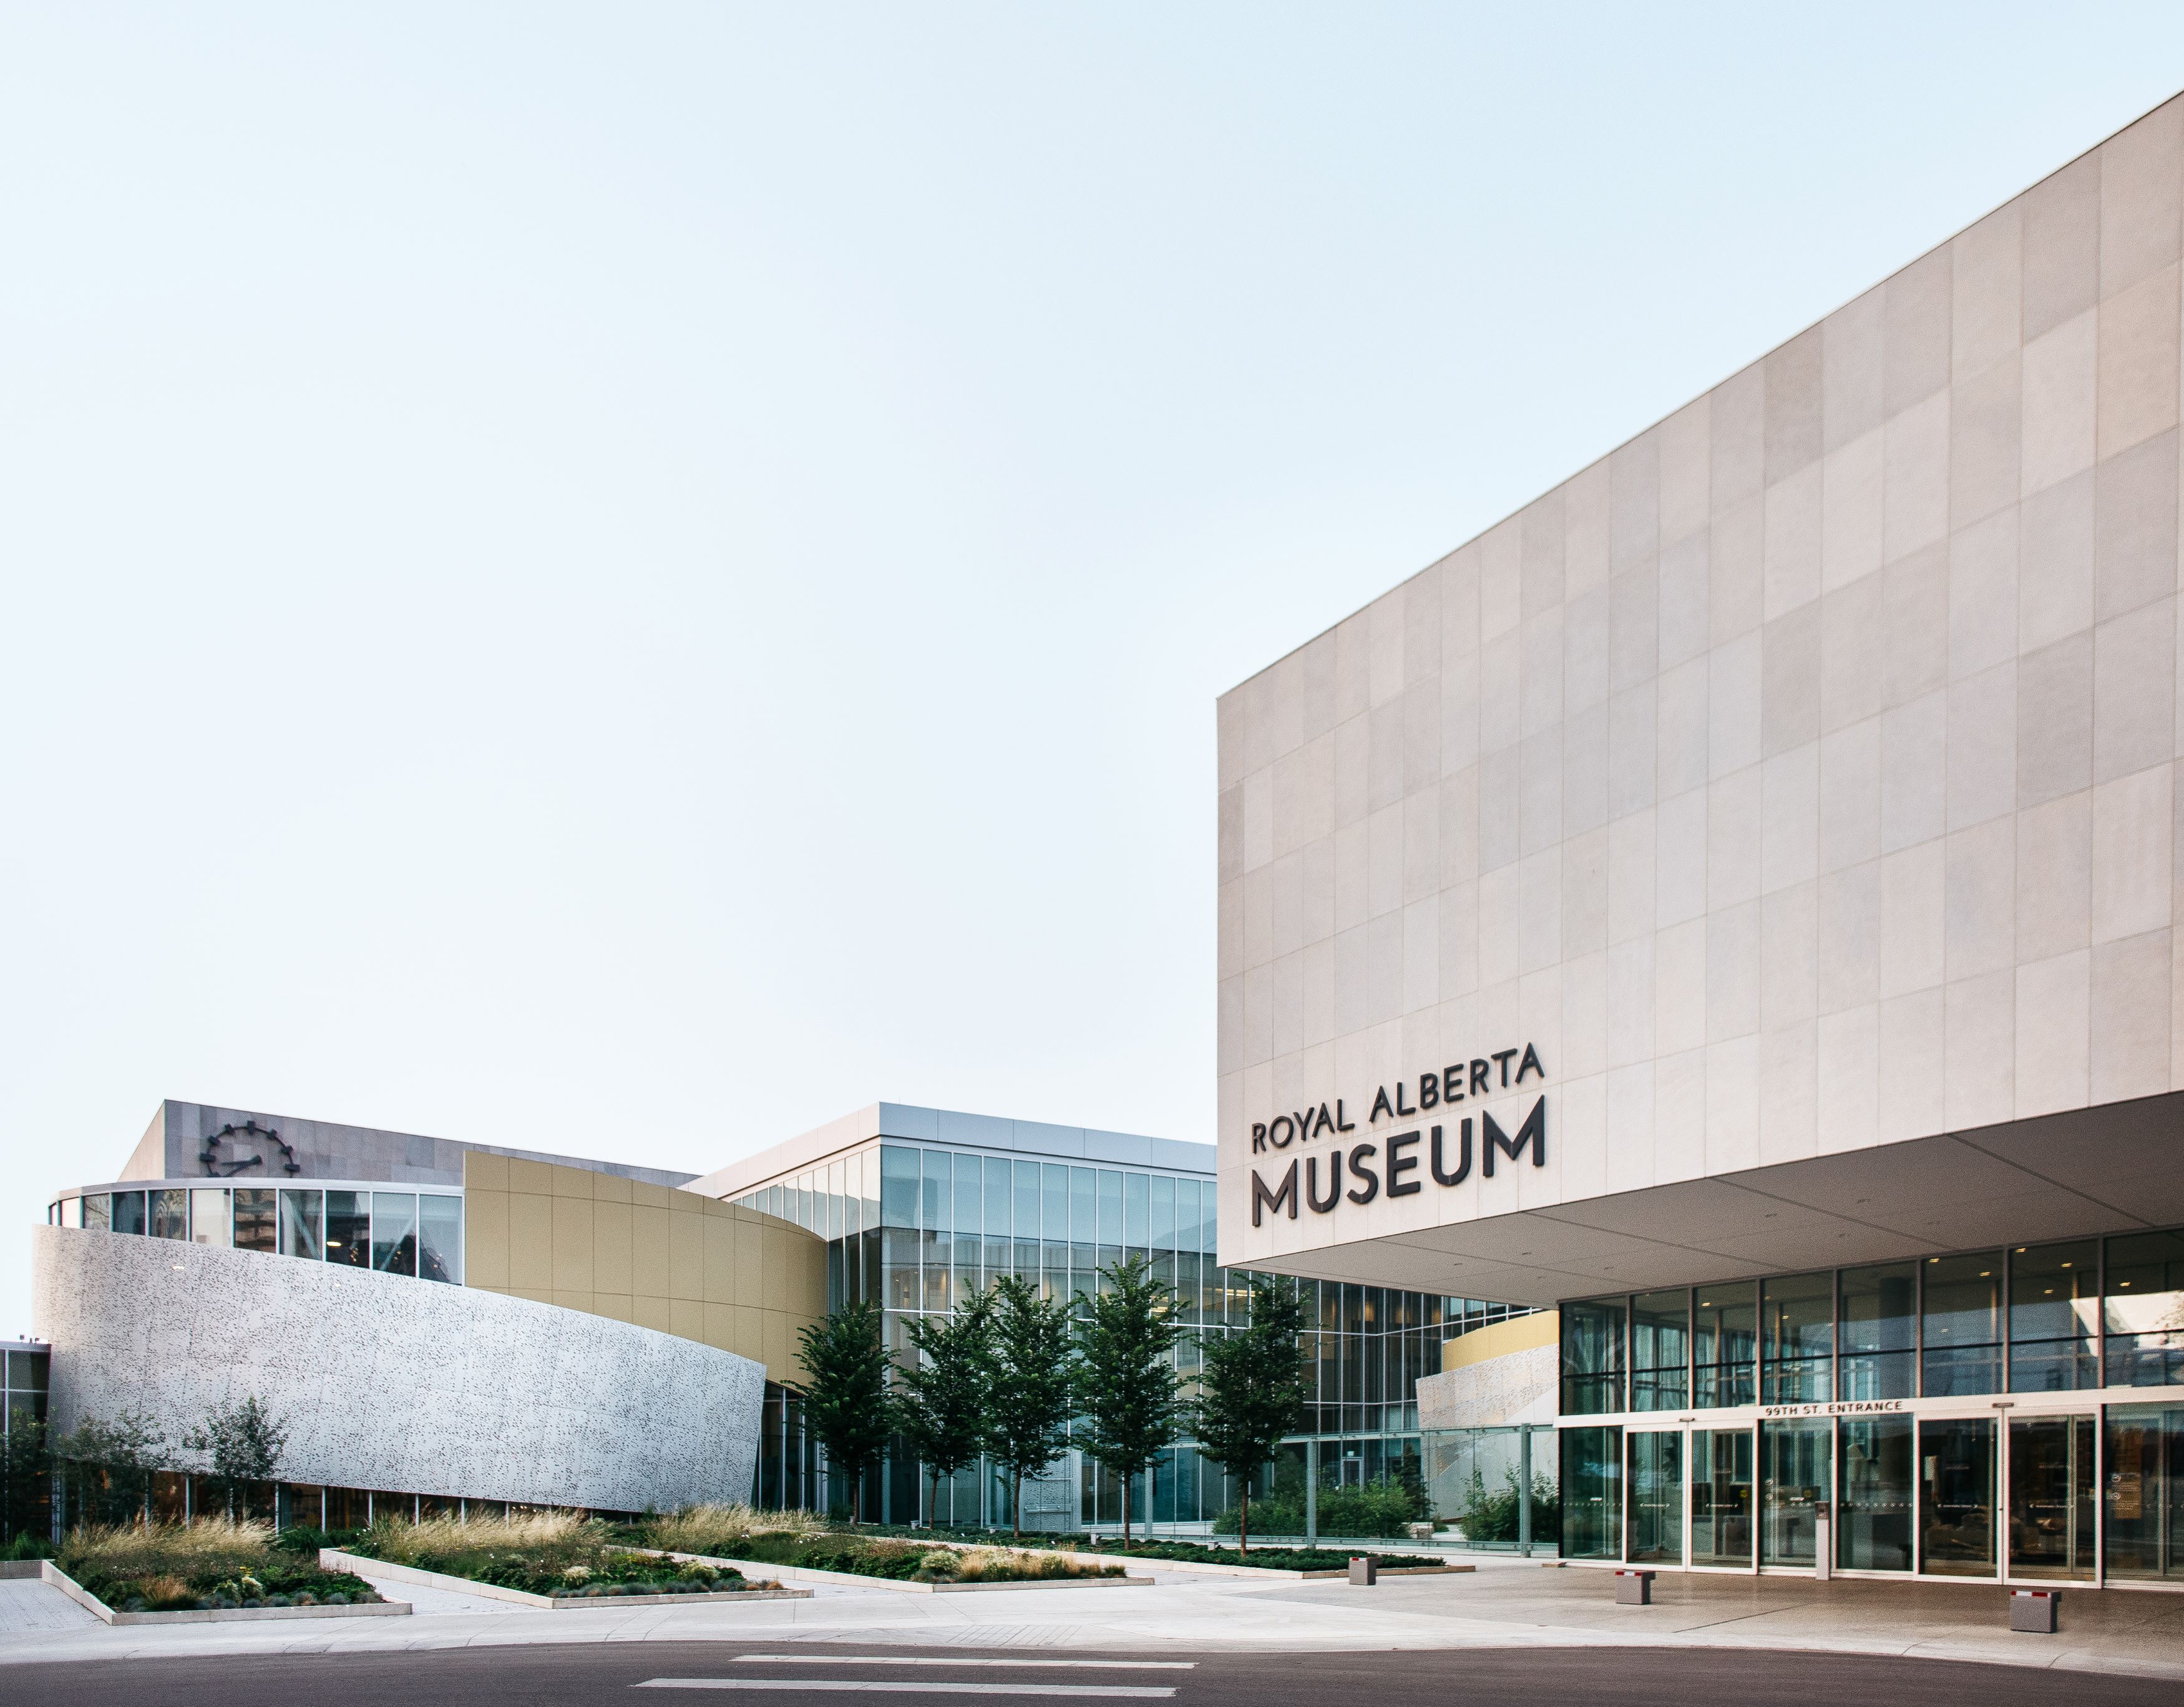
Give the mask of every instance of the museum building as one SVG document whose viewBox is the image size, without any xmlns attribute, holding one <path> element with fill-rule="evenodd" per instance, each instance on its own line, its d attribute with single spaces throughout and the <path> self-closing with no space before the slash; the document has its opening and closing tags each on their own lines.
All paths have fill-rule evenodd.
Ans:
<svg viewBox="0 0 2184 1707">
<path fill-rule="evenodd" d="M 116 1179 L 58 1192 L 33 1239 L 35 1344 L 6 1353 L 5 1373 L 58 1434 L 134 1411 L 176 1447 L 211 1407 L 255 1396 L 288 1426 L 275 1505 L 281 1522 L 343 1528 L 383 1516 L 537 1505 L 618 1511 L 747 1499 L 770 1508 L 847 1506 L 850 1495 L 802 1426 L 799 1333 L 846 1301 L 879 1301 L 889 1348 L 905 1359 L 911 1316 L 950 1310 L 1005 1273 L 1067 1300 L 1097 1289 L 1099 1271 L 1138 1255 L 1176 1290 L 1189 1335 L 1175 1355 L 1181 1380 L 1195 1374 L 1203 1337 L 1242 1322 L 1249 1293 L 1216 1254 L 1212 1146 L 880 1103 L 705 1176 L 168 1101 Z M 1268 1483 L 1426 1483 L 1437 1449 L 1420 1429 L 1421 1382 L 1441 1370 L 1444 1344 L 1527 1311 L 1413 1290 L 1304 1282 L 1312 1396 Z M 1008 1524 L 1006 1480 L 979 1464 L 941 1483 L 935 1504 L 915 1459 L 894 1453 L 863 1490 L 865 1511 L 894 1522 Z M 1134 1521 L 1163 1527 L 1210 1527 L 1234 1487 L 1184 1442 L 1137 1484 Z M 1121 1489 L 1074 1448 L 1025 1490 L 1026 1526 L 1063 1531 L 1122 1519 Z M 192 1511 L 199 1482 L 174 1450 L 153 1498 L 163 1515 Z"/>
<path fill-rule="evenodd" d="M 2166 103 L 1223 697 L 1218 703 L 1218 1215 L 1224 1259 L 1255 1270 L 1559 1306 L 1553 1379 L 1564 1555 L 1601 1564 L 2139 1586 L 2184 1586 L 2184 987 L 2180 973 L 2179 392 L 2184 98 Z M 1471 1390 L 1461 1369 L 1429 1385 L 1451 1412 Z"/>
</svg>

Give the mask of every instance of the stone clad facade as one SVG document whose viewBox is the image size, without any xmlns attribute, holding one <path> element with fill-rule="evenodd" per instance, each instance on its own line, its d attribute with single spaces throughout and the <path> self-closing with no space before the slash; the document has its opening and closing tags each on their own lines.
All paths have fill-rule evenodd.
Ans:
<svg viewBox="0 0 2184 1707">
<path fill-rule="evenodd" d="M 1228 693 L 1219 701 L 1219 1120 L 1224 1260 L 1546 1304 L 1591 1287 L 1686 1280 L 1937 1244 L 1932 1208 L 1981 1238 L 1981 1204 L 2042 1204 L 2057 1232 L 2184 1218 L 2169 1094 L 2184 1083 L 2177 1008 L 2178 421 L 2184 98 L 2152 113 Z M 1440 1117 L 1362 1124 L 1375 1090 L 1527 1043 L 1546 1065 L 1546 1153 L 1445 1187 L 1252 1220 L 1253 1127 L 1342 1097 L 1358 1142 Z M 1465 1104 L 1513 1133 L 1541 1089 L 1538 1080 Z M 1709 1181 L 1778 1190 L 1774 1208 L 1701 1189 Z M 2111 1127 L 2066 1118 L 2125 1104 L 2139 1114 Z M 1996 1237 L 2051 1230 L 1997 1212 Z"/>
</svg>

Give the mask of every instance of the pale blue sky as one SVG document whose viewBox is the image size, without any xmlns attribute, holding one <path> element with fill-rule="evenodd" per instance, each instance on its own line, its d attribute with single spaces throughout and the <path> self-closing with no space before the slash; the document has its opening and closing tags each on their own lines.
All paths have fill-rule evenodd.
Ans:
<svg viewBox="0 0 2184 1707">
<path fill-rule="evenodd" d="M 879 1097 L 1206 1140 L 1213 1111 L 1213 697 L 2184 86 L 2184 8 L 956 7 L 109 5 L 0 3 L 0 552 L 8 647 L 0 680 L 0 1218 L 22 1227 L 54 1187 L 111 1176 L 163 1094 L 701 1170 Z M 0 1334 L 29 1325 L 22 1239 L 0 1237 Z"/>
</svg>

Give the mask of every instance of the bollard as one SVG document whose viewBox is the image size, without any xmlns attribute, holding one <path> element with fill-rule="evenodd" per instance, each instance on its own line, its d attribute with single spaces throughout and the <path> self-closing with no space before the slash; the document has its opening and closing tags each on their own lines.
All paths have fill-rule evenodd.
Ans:
<svg viewBox="0 0 2184 1707">
<path fill-rule="evenodd" d="M 1651 1605 L 1652 1592 L 1655 1572 L 1649 1570 L 1619 1570 L 1615 1572 L 1616 1604 L 1630 1605 Z"/>
<path fill-rule="evenodd" d="M 2009 1628 L 2014 1632 L 2054 1633 L 2058 1631 L 2059 1590 L 2021 1589 L 2011 1592 Z"/>
<path fill-rule="evenodd" d="M 1832 1551 L 1832 1533 L 1831 1509 L 1829 1502 L 1820 1501 L 1816 1504 L 1814 1510 L 1815 1537 L 1815 1578 L 1824 1582 L 1831 1580 Z"/>
<path fill-rule="evenodd" d="M 1369 1555 L 1350 1558 L 1348 1582 L 1352 1586 L 1375 1586 L 1377 1580 L 1377 1558 Z"/>
</svg>

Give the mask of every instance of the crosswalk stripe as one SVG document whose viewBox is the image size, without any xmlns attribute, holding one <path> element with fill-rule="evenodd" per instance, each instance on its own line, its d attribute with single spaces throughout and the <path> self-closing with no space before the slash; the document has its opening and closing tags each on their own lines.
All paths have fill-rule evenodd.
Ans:
<svg viewBox="0 0 2184 1707">
<path fill-rule="evenodd" d="M 848 1655 L 815 1652 L 795 1654 L 746 1654 L 735 1655 L 736 1661 L 751 1663 L 798 1663 L 820 1665 L 888 1665 L 955 1667 L 1017 1667 L 1159 1670 L 1194 1669 L 1196 1662 L 1073 1659 L 1044 1659 L 1026 1657 L 973 1658 L 900 1654 L 866 1654 Z"/>
<path fill-rule="evenodd" d="M 852 1680 L 816 1679 L 807 1677 L 774 1680 L 751 1678 L 654 1678 L 632 1687 L 688 1689 L 986 1694 L 1083 1698 L 1167 1699 L 1177 1693 L 1173 1687 L 986 1682 L 893 1679 Z"/>
</svg>

